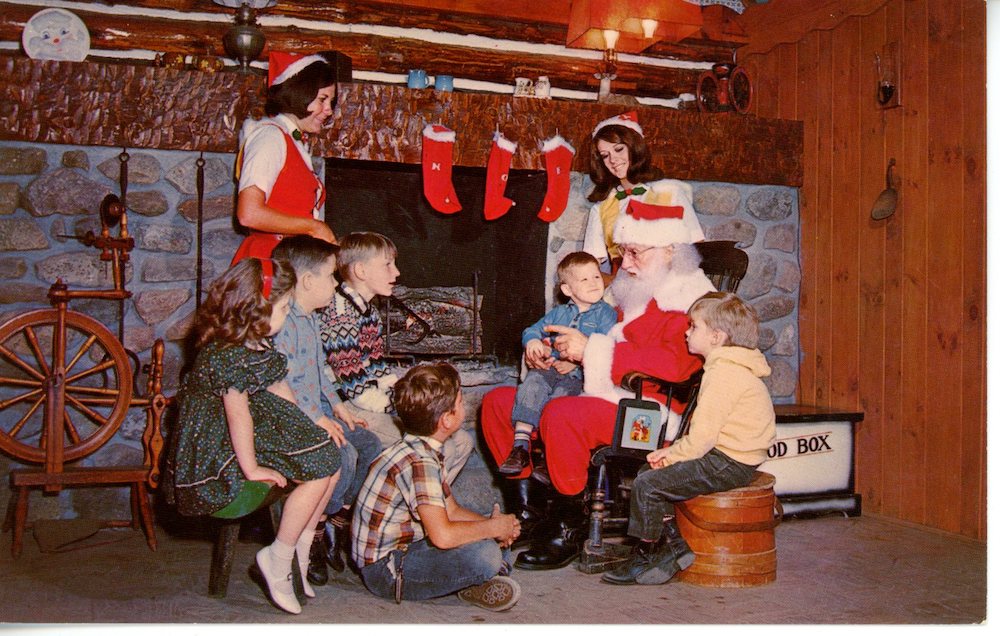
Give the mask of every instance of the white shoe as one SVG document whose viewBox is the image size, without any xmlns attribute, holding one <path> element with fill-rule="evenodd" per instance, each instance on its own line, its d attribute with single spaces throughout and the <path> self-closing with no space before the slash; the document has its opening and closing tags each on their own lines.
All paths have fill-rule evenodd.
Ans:
<svg viewBox="0 0 1000 636">
<path fill-rule="evenodd" d="M 277 606 L 287 612 L 294 614 L 301 614 L 301 606 L 294 594 L 290 571 L 285 575 L 273 575 L 272 570 L 271 554 L 268 546 L 264 547 L 256 553 L 256 562 L 266 583 L 270 597 Z"/>
</svg>

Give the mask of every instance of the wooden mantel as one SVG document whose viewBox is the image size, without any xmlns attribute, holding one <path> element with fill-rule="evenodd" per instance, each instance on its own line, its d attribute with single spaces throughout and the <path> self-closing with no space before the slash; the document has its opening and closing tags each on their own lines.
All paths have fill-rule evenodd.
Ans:
<svg viewBox="0 0 1000 636">
<path fill-rule="evenodd" d="M 46 143 L 235 153 L 239 127 L 246 115 L 260 112 L 264 93 L 264 77 L 234 73 L 208 73 L 124 64 L 41 61 L 5 55 L 0 58 L 0 138 Z M 572 169 L 587 172 L 586 150 L 594 123 L 623 111 L 623 106 L 585 102 L 514 98 L 508 95 L 412 90 L 400 86 L 360 83 L 342 85 L 340 102 L 328 133 L 314 142 L 313 153 L 325 157 L 411 163 L 420 163 L 421 131 L 427 123 L 440 123 L 457 131 L 454 164 L 485 167 L 495 130 L 519 144 L 511 166 L 516 169 L 545 169 L 539 143 L 559 133 L 579 150 Z M 690 180 L 797 186 L 802 185 L 803 122 L 724 114 L 709 114 L 638 106 L 639 117 L 657 163 L 669 177 Z"/>
</svg>

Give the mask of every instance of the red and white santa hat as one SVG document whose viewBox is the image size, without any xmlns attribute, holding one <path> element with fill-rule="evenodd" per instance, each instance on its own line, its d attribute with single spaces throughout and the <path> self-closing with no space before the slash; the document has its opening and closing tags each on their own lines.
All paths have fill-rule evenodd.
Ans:
<svg viewBox="0 0 1000 636">
<path fill-rule="evenodd" d="M 268 85 L 273 86 L 281 83 L 293 77 L 310 65 L 316 62 L 328 62 L 325 58 L 316 54 L 304 56 L 299 54 L 277 51 L 270 51 L 268 65 Z"/>
<path fill-rule="evenodd" d="M 598 123 L 594 129 L 592 134 L 592 138 L 596 136 L 599 131 L 606 126 L 615 125 L 623 126 L 632 129 L 643 137 L 643 131 L 638 121 L 638 117 L 636 111 L 630 111 L 604 120 Z"/>
<path fill-rule="evenodd" d="M 631 198 L 627 207 L 617 218 L 613 233 L 614 241 L 618 244 L 654 247 L 663 247 L 678 243 L 690 244 L 692 240 L 691 232 L 684 221 L 684 213 L 685 209 L 683 205 L 658 205 L 645 203 Z"/>
</svg>

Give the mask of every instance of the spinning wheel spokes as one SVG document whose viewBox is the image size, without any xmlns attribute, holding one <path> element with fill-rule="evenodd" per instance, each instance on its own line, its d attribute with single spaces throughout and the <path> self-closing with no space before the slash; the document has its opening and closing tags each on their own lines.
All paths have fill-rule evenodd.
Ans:
<svg viewBox="0 0 1000 636">
<path fill-rule="evenodd" d="M 56 429 L 62 431 L 63 461 L 73 461 L 96 450 L 112 437 L 123 420 L 132 396 L 131 366 L 124 348 L 111 332 L 96 320 L 72 311 L 66 311 L 62 361 L 55 359 L 58 312 L 55 308 L 34 311 L 12 319 L 0 326 L 0 448 L 19 459 L 32 462 L 44 462 L 52 440 L 48 439 L 47 411 L 51 409 L 48 393 L 55 391 L 62 392 L 63 412 L 55 415 Z"/>
</svg>

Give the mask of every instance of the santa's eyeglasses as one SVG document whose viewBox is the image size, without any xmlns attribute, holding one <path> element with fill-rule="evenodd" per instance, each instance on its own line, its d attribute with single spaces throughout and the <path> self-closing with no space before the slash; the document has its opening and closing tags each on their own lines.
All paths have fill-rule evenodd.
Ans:
<svg viewBox="0 0 1000 636">
<path fill-rule="evenodd" d="M 620 247 L 619 249 L 623 259 L 627 257 L 634 262 L 638 261 L 640 256 L 648 251 L 649 251 L 655 248 L 651 247 L 638 248 L 634 247 Z"/>
</svg>

